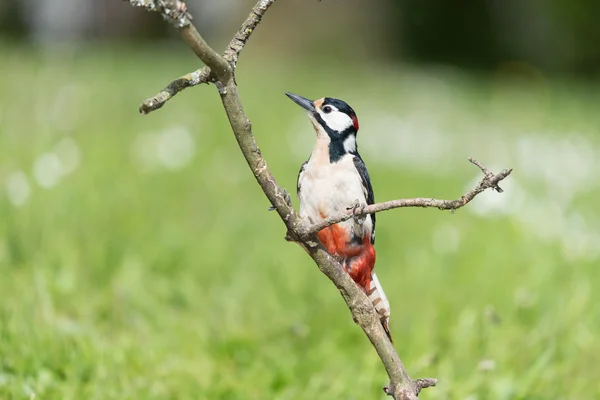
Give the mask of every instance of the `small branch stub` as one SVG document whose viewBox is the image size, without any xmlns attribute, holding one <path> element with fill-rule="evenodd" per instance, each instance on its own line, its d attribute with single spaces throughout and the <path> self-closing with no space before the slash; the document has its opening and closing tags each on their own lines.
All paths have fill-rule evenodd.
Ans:
<svg viewBox="0 0 600 400">
<path fill-rule="evenodd" d="M 383 391 L 389 396 L 391 396 L 398 400 L 411 400 L 417 398 L 421 390 L 427 388 L 436 386 L 438 380 L 434 378 L 420 378 L 412 382 L 415 387 L 411 390 L 407 391 L 406 388 L 397 388 L 389 386 L 383 387 Z"/>
<path fill-rule="evenodd" d="M 207 67 L 204 68 L 185 75 L 173 81 L 158 94 L 145 100 L 140 106 L 139 111 L 143 114 L 147 114 L 162 107 L 167 101 L 183 89 L 200 84 L 210 82 L 211 78 L 210 69 Z"/>
<path fill-rule="evenodd" d="M 415 381 L 417 388 L 417 395 L 419 394 L 421 390 L 430 387 L 436 386 L 437 382 L 437 379 L 433 378 L 420 378 Z"/>
<path fill-rule="evenodd" d="M 485 180 L 487 180 L 487 186 L 483 189 L 490 187 L 499 193 L 503 193 L 503 189 L 499 187 L 498 183 L 511 173 L 512 169 L 508 170 L 504 170 L 500 173 L 498 175 L 494 175 L 490 170 L 477 160 L 473 158 L 469 157 L 468 160 L 473 164 L 477 166 L 483 172 L 485 176 Z"/>
</svg>

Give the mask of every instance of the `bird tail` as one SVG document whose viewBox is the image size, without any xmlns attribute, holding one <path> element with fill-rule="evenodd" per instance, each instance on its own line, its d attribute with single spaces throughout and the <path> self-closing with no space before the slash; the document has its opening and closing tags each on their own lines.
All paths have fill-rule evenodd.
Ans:
<svg viewBox="0 0 600 400">
<path fill-rule="evenodd" d="M 368 293 L 368 296 L 372 303 L 375 309 L 380 316 L 381 322 L 386 333 L 391 342 L 393 343 L 389 327 L 390 311 L 390 304 L 384 291 L 382 286 L 374 272 L 371 272 L 371 280 L 370 289 Z"/>
</svg>

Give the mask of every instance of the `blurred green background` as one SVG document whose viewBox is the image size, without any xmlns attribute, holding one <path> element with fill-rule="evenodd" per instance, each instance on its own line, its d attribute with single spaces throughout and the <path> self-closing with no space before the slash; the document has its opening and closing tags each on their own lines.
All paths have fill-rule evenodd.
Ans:
<svg viewBox="0 0 600 400">
<path fill-rule="evenodd" d="M 214 88 L 205 86 L 184 91 L 159 111 L 143 117 L 136 112 L 140 101 L 156 92 L 172 79 L 199 67 L 197 61 L 156 16 L 130 8 L 126 2 L 94 2 L 91 11 L 66 0 L 3 2 L 0 69 L 0 399 L 384 399 L 385 372 L 371 346 L 353 320 L 339 294 L 298 246 L 283 241 L 284 227 L 255 182 L 239 152 Z M 600 51 L 594 43 L 599 29 L 588 22 L 594 13 L 576 9 L 575 3 L 464 2 L 450 9 L 440 1 L 369 2 L 330 0 L 307 2 L 279 0 L 270 11 L 244 51 L 238 68 L 238 88 L 262 151 L 280 184 L 293 192 L 298 168 L 310 153 L 315 136 L 305 115 L 282 94 L 287 90 L 312 98 L 330 96 L 344 99 L 357 111 L 360 121 L 359 148 L 370 170 L 377 200 L 423 196 L 457 198 L 480 179 L 479 171 L 466 160 L 473 155 L 494 170 L 514 167 L 502 194 L 487 192 L 456 213 L 417 209 L 390 210 L 378 216 L 377 271 L 392 305 L 391 327 L 397 348 L 412 377 L 439 377 L 439 385 L 422 393 L 424 399 L 563 399 L 600 397 L 595 380 L 600 373 L 599 214 L 600 93 L 595 81 Z M 224 47 L 253 2 L 188 2 L 199 9 L 195 21 L 217 49 Z"/>
</svg>

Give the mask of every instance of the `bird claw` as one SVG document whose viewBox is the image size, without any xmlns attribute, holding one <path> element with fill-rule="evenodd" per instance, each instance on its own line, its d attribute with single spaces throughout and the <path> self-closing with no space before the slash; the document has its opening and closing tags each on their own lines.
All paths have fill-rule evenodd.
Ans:
<svg viewBox="0 0 600 400">
<path fill-rule="evenodd" d="M 352 207 L 347 208 L 347 210 L 352 210 L 353 218 L 354 222 L 359 225 L 361 225 L 365 222 L 366 218 L 366 215 L 358 215 L 356 213 L 358 209 L 360 209 L 360 213 L 362 214 L 367 205 L 363 203 L 361 204 L 358 199 L 357 199 L 355 203 Z"/>
<path fill-rule="evenodd" d="M 293 207 L 290 194 L 284 189 L 283 191 L 286 202 L 289 207 Z"/>
<path fill-rule="evenodd" d="M 290 194 L 289 194 L 285 188 L 284 188 L 282 193 L 287 205 L 290 207 L 292 207 L 292 203 Z M 272 211 L 276 209 L 276 207 L 274 206 L 272 206 L 268 208 L 268 211 Z"/>
</svg>

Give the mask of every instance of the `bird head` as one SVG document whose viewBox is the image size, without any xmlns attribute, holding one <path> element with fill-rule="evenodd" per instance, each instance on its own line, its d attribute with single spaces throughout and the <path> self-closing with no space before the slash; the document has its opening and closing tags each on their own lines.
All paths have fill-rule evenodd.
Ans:
<svg viewBox="0 0 600 400">
<path fill-rule="evenodd" d="M 341 100 L 327 97 L 313 101 L 298 95 L 286 92 L 288 97 L 307 111 L 309 117 L 314 126 L 318 136 L 328 137 L 332 141 L 340 141 L 345 142 L 349 137 L 354 141 L 359 128 L 358 120 L 355 112 L 348 104 Z M 352 146 L 355 148 L 355 141 Z"/>
</svg>

